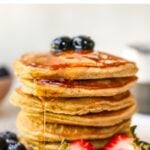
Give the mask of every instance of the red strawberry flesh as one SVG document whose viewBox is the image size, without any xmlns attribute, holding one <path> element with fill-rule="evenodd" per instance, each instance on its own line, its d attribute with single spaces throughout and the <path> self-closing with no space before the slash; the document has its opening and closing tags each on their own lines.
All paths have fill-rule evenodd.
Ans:
<svg viewBox="0 0 150 150">
<path fill-rule="evenodd" d="M 88 141 L 84 140 L 74 140 L 76 141 L 72 141 L 70 145 L 70 149 L 68 150 L 96 150 L 92 144 Z"/>
<path fill-rule="evenodd" d="M 119 134 L 121 135 L 117 135 L 112 138 L 104 147 L 103 150 L 134 150 L 133 142 L 134 141 L 125 134 Z"/>
</svg>

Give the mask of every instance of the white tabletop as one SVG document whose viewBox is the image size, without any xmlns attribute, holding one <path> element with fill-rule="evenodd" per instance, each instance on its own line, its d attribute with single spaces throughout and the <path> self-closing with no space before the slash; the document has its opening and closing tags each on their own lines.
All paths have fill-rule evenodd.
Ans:
<svg viewBox="0 0 150 150">
<path fill-rule="evenodd" d="M 3 131 L 9 130 L 12 131 L 17 132 L 16 126 L 15 121 L 16 123 L 16 118 L 19 111 L 19 108 L 17 108 L 11 105 L 8 100 L 9 99 L 8 96 L 2 106 L 0 106 L 0 132 Z M 133 125 L 137 125 L 137 129 L 136 131 L 138 135 L 140 138 L 140 139 L 144 140 L 148 142 L 150 142 L 150 115 L 145 115 L 137 113 L 133 116 L 132 123 Z"/>
</svg>

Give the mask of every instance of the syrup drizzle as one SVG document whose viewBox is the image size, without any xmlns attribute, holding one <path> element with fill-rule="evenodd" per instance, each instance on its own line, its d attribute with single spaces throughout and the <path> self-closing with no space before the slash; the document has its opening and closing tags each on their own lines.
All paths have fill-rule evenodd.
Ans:
<svg viewBox="0 0 150 150">
<path fill-rule="evenodd" d="M 42 126 L 42 132 L 43 132 L 41 141 L 43 142 L 39 142 L 38 149 L 41 150 L 45 150 L 46 149 L 45 146 L 46 146 L 45 143 L 46 142 L 45 135 L 46 131 L 45 131 L 46 117 L 46 113 L 45 115 L 46 111 L 46 108 L 45 110 L 46 106 L 45 101 L 42 99 L 44 98 L 38 97 L 40 99 L 43 111 L 42 118 L 43 123 Z M 35 85 L 36 79 L 33 80 L 34 86 L 34 95 L 35 95 L 37 91 L 36 90 L 36 83 Z"/>
<path fill-rule="evenodd" d="M 81 52 L 74 52 L 70 51 L 72 52 L 62 52 L 58 54 L 53 54 L 52 52 L 46 53 L 35 54 L 27 55 L 23 56 L 21 60 L 23 63 L 29 66 L 41 68 L 46 68 L 55 70 L 70 67 L 99 67 L 104 68 L 109 67 L 122 65 L 128 62 L 128 63 L 130 62 L 126 60 L 103 52 Z"/>
<path fill-rule="evenodd" d="M 115 88 L 120 87 L 125 85 L 132 81 L 138 80 L 137 79 L 136 75 L 131 77 L 115 78 L 104 79 L 86 80 L 64 80 L 66 79 L 56 80 L 41 79 L 37 79 L 36 82 L 38 84 L 44 85 L 55 86 L 69 88 L 76 88 L 93 89 L 94 89 L 113 88 L 111 87 Z"/>
</svg>

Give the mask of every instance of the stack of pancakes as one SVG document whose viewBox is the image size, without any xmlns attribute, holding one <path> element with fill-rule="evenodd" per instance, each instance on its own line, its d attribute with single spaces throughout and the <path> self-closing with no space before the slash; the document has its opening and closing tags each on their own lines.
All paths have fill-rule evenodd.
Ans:
<svg viewBox="0 0 150 150">
<path fill-rule="evenodd" d="M 51 53 L 53 52 L 43 53 L 27 54 L 22 56 L 21 58 L 15 61 L 14 66 L 16 74 L 22 84 L 22 86 L 16 89 L 12 96 L 11 103 L 22 108 L 17 120 L 17 125 L 21 136 L 21 140 L 28 144 L 29 149 L 42 150 L 57 150 L 60 144 L 63 139 L 70 141 L 78 139 L 83 139 L 91 141 L 95 145 L 96 149 L 101 149 L 108 140 L 114 135 L 118 133 L 129 133 L 131 117 L 136 110 L 136 104 L 134 98 L 129 90 L 135 83 L 137 79 L 135 75 L 137 71 L 135 63 L 126 60 L 103 52 L 72 52 Z"/>
</svg>

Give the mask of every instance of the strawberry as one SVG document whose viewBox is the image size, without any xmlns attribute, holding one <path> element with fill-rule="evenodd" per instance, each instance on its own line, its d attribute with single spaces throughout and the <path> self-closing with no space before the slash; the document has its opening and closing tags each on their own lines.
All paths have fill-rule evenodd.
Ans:
<svg viewBox="0 0 150 150">
<path fill-rule="evenodd" d="M 96 150 L 92 144 L 88 141 L 84 140 L 77 140 L 73 141 L 70 143 L 69 150 Z"/>
<path fill-rule="evenodd" d="M 116 135 L 104 146 L 103 150 L 135 150 L 133 143 L 133 139 L 128 137 L 126 134 L 119 134 L 121 135 Z"/>
</svg>

